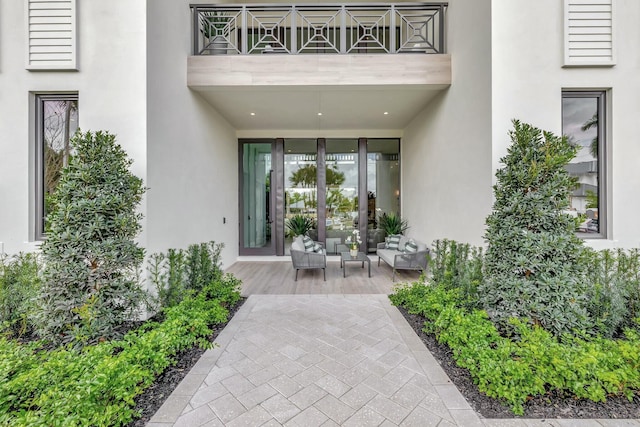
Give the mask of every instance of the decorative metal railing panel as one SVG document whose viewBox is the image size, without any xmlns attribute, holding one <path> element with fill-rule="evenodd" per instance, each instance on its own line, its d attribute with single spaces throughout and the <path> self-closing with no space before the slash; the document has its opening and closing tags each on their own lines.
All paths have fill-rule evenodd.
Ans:
<svg viewBox="0 0 640 427">
<path fill-rule="evenodd" d="M 376 53 L 445 53 L 445 11 L 448 3 L 411 3 L 389 4 L 370 4 L 268 5 L 192 5 L 193 29 L 193 47 L 195 55 L 228 54 L 254 54 L 277 53 L 294 54 L 313 53 L 317 54 Z"/>
</svg>

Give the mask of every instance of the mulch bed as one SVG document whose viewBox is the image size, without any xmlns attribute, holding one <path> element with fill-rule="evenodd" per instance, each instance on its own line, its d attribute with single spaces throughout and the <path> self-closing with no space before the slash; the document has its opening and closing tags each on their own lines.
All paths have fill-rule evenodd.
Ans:
<svg viewBox="0 0 640 427">
<path fill-rule="evenodd" d="M 196 346 L 178 353 L 175 357 L 176 363 L 165 370 L 161 375 L 157 377 L 153 384 L 135 399 L 136 403 L 136 409 L 141 415 L 141 417 L 130 423 L 128 427 L 144 427 L 186 375 L 199 359 L 206 350 L 200 348 Z M 242 298 L 236 306 L 229 311 L 228 322 L 216 325 L 212 327 L 213 332 L 210 339 L 212 343 L 244 303 L 247 298 Z"/>
<path fill-rule="evenodd" d="M 613 419 L 640 418 L 640 398 L 637 394 L 632 402 L 623 397 L 609 397 L 606 402 L 597 403 L 584 399 L 577 399 L 554 391 L 546 395 L 533 398 L 524 405 L 524 414 L 522 418 L 550 419 L 557 418 L 592 418 L 597 419 L 608 418 Z M 425 321 L 424 317 L 408 313 L 403 307 L 398 307 L 404 317 L 475 411 L 487 418 L 517 418 L 509 408 L 498 401 L 488 397 L 480 392 L 466 369 L 458 367 L 453 359 L 451 350 L 446 345 L 438 343 L 432 334 L 426 334 L 422 329 Z"/>
</svg>

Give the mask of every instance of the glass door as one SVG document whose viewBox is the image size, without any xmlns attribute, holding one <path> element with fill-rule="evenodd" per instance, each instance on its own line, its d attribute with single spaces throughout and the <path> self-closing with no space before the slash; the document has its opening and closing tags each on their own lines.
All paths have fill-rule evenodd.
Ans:
<svg viewBox="0 0 640 427">
<path fill-rule="evenodd" d="M 274 234 L 272 228 L 275 214 L 274 205 L 274 193 L 271 189 L 273 177 L 274 142 L 246 142 L 241 144 L 241 187 L 242 199 L 241 204 L 240 255 L 275 255 Z"/>
</svg>

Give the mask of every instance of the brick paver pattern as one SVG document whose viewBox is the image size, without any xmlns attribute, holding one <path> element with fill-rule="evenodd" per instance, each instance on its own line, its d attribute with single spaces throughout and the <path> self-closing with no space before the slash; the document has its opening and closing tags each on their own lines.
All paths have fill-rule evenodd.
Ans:
<svg viewBox="0 0 640 427">
<path fill-rule="evenodd" d="M 638 420 L 568 420 L 482 419 L 472 409 L 386 295 L 251 295 L 216 340 L 217 347 L 205 353 L 150 421 L 148 427 L 191 426 L 362 426 L 517 427 L 540 426 L 619 426 L 640 427 Z"/>
<path fill-rule="evenodd" d="M 219 346 L 206 353 L 151 421 L 149 427 L 170 425 L 181 426 L 258 426 L 263 425 L 310 426 L 377 426 L 381 425 L 452 426 L 458 416 L 478 420 L 475 414 L 395 308 L 391 306 L 386 295 L 252 295 L 218 338 Z M 454 404 L 448 407 L 443 400 L 443 395 Z M 401 316 L 393 321 L 390 316 Z M 403 326 L 399 331 L 396 322 Z"/>
</svg>

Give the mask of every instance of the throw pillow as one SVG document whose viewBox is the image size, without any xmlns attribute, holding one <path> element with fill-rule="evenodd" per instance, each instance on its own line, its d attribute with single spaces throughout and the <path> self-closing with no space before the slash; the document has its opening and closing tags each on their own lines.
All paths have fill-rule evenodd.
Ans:
<svg viewBox="0 0 640 427">
<path fill-rule="evenodd" d="M 323 249 L 321 245 L 317 243 L 314 242 L 313 251 L 313 252 L 318 253 L 322 253 L 323 251 Z"/>
<path fill-rule="evenodd" d="M 296 236 L 293 241 L 291 247 L 291 249 L 300 251 L 304 251 L 305 249 L 303 241 L 302 236 Z"/>
<path fill-rule="evenodd" d="M 313 252 L 314 250 L 314 246 L 315 242 L 309 237 L 307 236 L 303 236 L 303 241 L 304 247 L 306 252 Z"/>
<path fill-rule="evenodd" d="M 407 253 L 416 253 L 418 250 L 418 244 L 412 239 L 410 239 L 405 245 L 404 251 Z"/>
<path fill-rule="evenodd" d="M 386 245 L 386 249 L 399 250 L 399 243 L 402 236 L 400 235 L 392 235 L 388 237 Z"/>
</svg>

